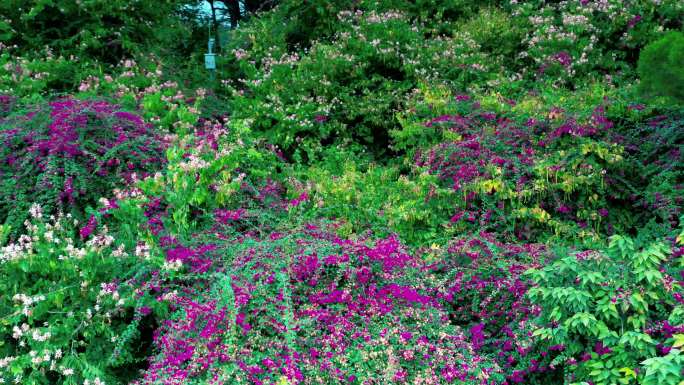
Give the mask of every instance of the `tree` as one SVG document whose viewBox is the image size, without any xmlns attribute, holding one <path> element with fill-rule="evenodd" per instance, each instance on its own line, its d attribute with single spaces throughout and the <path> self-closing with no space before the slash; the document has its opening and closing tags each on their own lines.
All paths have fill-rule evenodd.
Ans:
<svg viewBox="0 0 684 385">
<path fill-rule="evenodd" d="M 684 102 L 684 68 L 681 63 L 684 63 L 684 34 L 681 32 L 673 31 L 668 33 L 660 39 L 646 46 L 641 53 L 638 65 L 638 71 L 641 79 L 640 90 L 644 95 L 649 96 L 656 95 L 670 97 L 681 102 Z"/>
<path fill-rule="evenodd" d="M 152 43 L 159 38 L 158 31 L 179 21 L 176 11 L 189 1 L 181 0 L 133 1 L 123 0 L 100 0 L 79 2 L 71 0 L 5 0 L 0 2 L 0 12 L 4 19 L 0 28 L 6 44 L 15 44 L 26 53 L 39 51 L 48 46 L 57 54 L 87 57 L 110 63 L 118 62 L 123 57 L 131 56 L 141 46 Z"/>
</svg>

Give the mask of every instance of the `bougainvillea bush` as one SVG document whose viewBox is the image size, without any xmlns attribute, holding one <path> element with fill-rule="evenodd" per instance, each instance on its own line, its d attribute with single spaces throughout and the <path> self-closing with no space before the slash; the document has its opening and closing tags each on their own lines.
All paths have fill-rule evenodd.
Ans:
<svg viewBox="0 0 684 385">
<path fill-rule="evenodd" d="M 215 380 L 227 383 L 363 383 L 370 381 L 397 383 L 424 381 L 431 383 L 482 383 L 487 379 L 504 379 L 503 373 L 496 363 L 474 352 L 469 331 L 451 323 L 448 312 L 438 295 L 442 278 L 421 260 L 407 254 L 396 238 L 347 240 L 339 238 L 322 227 L 307 225 L 304 229 L 270 233 L 266 239 L 245 239 L 236 244 L 220 242 L 198 247 L 171 245 L 167 251 L 167 260 L 202 258 L 224 265 L 212 273 L 210 290 L 203 289 L 204 283 L 170 295 L 174 317 L 164 323 L 154 339 L 159 350 L 140 384 L 197 382 Z"/>
<path fill-rule="evenodd" d="M 423 90 L 420 101 L 401 118 L 402 126 L 393 132 L 395 147 L 407 153 L 412 166 L 438 176 L 443 186 L 455 190 L 451 226 L 492 228 L 503 234 L 526 239 L 548 236 L 595 238 L 599 235 L 633 231 L 652 219 L 675 228 L 681 213 L 682 165 L 681 109 L 670 109 L 663 114 L 639 104 L 630 104 L 617 95 L 603 98 L 598 105 L 531 107 L 529 100 L 479 101 L 466 94 L 454 95 L 439 88 Z"/>
<path fill-rule="evenodd" d="M 153 131 L 151 124 L 146 122 L 138 115 L 121 109 L 114 104 L 101 100 L 80 100 L 72 98 L 65 98 L 42 104 L 29 106 L 24 113 L 11 116 L 1 121 L 0 140 L 2 144 L 0 170 L 2 176 L 0 214 L 15 232 L 20 230 L 32 203 L 39 203 L 47 213 L 55 214 L 59 211 L 73 214 L 79 220 L 83 220 L 86 207 L 95 205 L 98 199 L 110 195 L 114 189 L 143 178 L 160 168 L 164 160 L 159 156 L 163 151 L 162 133 Z"/>
</svg>

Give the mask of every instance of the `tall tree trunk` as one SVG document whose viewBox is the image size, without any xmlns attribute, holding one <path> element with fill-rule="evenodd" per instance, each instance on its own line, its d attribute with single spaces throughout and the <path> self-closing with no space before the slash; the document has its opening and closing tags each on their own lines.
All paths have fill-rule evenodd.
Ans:
<svg viewBox="0 0 684 385">
<path fill-rule="evenodd" d="M 217 21 L 216 10 L 214 0 L 207 0 L 210 5 L 211 9 L 212 20 L 213 32 L 215 44 L 214 43 L 215 51 L 215 52 L 219 52 L 221 47 L 220 48 L 219 31 L 219 26 Z"/>
<path fill-rule="evenodd" d="M 238 24 L 242 17 L 240 6 L 240 0 L 227 0 L 223 2 L 228 10 L 231 23 L 231 28 L 236 28 Z"/>
</svg>

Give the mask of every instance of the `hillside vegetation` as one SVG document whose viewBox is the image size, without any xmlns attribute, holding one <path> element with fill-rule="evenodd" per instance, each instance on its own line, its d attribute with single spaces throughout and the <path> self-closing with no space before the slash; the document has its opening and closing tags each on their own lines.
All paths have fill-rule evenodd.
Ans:
<svg viewBox="0 0 684 385">
<path fill-rule="evenodd" d="M 241 20 L 218 43 L 217 70 L 211 75 L 202 66 L 213 21 L 203 20 L 200 1 L 24 0 L 0 3 L 0 384 L 61 385 L 294 384 L 684 385 L 684 3 L 675 0 L 593 1 L 364 0 L 251 2 L 221 1 Z"/>
</svg>

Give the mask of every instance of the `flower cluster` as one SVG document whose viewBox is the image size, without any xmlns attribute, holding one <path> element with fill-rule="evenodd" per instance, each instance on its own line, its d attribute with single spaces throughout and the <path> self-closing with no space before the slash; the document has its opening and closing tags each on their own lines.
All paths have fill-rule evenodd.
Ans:
<svg viewBox="0 0 684 385">
<path fill-rule="evenodd" d="M 15 231 L 19 230 L 28 210 L 26 198 L 31 197 L 41 204 L 48 214 L 53 214 L 59 210 L 71 213 L 83 220 L 83 211 L 87 205 L 93 205 L 100 197 L 108 195 L 116 186 L 143 178 L 161 166 L 162 160 L 158 155 L 164 146 L 159 136 L 152 131 L 152 127 L 138 115 L 122 110 L 117 106 L 106 101 L 92 100 L 80 100 L 68 98 L 54 101 L 44 106 L 37 106 L 23 116 L 16 116 L 0 124 L 12 127 L 0 131 L 0 141 L 3 145 L 0 151 L 0 173 L 3 177 L 0 193 L 3 197 L 0 212 L 3 218 L 8 218 Z"/>
</svg>

